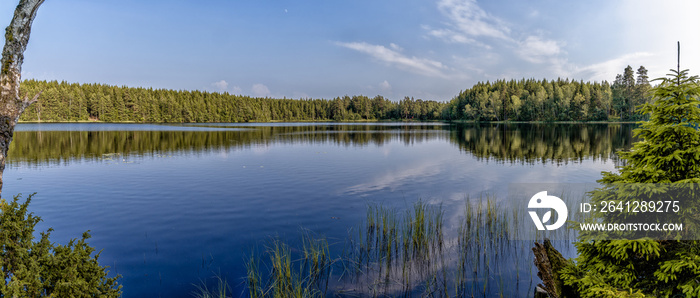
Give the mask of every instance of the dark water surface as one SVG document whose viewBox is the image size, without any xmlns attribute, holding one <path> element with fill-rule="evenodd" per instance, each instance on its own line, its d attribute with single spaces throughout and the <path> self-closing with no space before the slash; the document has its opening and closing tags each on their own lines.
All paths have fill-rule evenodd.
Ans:
<svg viewBox="0 0 700 298">
<path fill-rule="evenodd" d="M 504 194 L 509 183 L 589 183 L 601 178 L 600 171 L 614 171 L 616 150 L 628 148 L 633 141 L 631 125 L 542 124 L 462 126 L 436 123 L 288 124 L 269 124 L 154 125 L 148 124 L 19 124 L 16 129 L 5 174 L 4 195 L 37 193 L 29 209 L 45 220 L 38 227 L 41 231 L 53 226 L 52 240 L 61 244 L 89 229 L 93 236 L 89 243 L 101 251 L 100 263 L 111 267 L 110 272 L 123 275 L 124 297 L 190 297 L 196 286 L 217 276 L 227 279 L 238 297 L 242 290 L 245 257 L 275 235 L 294 244 L 303 228 L 327 237 L 332 244 L 347 238 L 349 228 L 357 227 L 365 217 L 367 204 L 379 203 L 402 211 L 420 199 L 431 204 L 442 204 L 446 228 L 453 229 L 458 225 L 466 196 L 475 197 L 483 193 Z"/>
</svg>

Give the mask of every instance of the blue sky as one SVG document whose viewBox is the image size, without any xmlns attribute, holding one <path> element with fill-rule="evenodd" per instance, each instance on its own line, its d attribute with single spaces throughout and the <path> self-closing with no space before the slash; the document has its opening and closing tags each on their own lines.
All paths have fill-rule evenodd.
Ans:
<svg viewBox="0 0 700 298">
<path fill-rule="evenodd" d="M 700 1 L 606 1 L 511 0 L 493 1 L 446 0 L 427 1 L 411 0 L 228 1 L 144 0 L 47 0 L 39 10 L 25 56 L 22 78 L 188 90 L 202 90 L 258 96 L 330 98 L 346 95 L 382 95 L 395 101 L 406 96 L 432 100 L 447 100 L 481 80 L 569 77 L 578 80 L 610 81 L 629 64 L 635 69 L 644 64 L 652 78 L 662 76 L 676 66 L 676 41 L 682 41 L 681 67 L 690 69 L 692 74 L 700 74 Z M 9 24 L 17 0 L 0 2 L 0 24 Z"/>
</svg>

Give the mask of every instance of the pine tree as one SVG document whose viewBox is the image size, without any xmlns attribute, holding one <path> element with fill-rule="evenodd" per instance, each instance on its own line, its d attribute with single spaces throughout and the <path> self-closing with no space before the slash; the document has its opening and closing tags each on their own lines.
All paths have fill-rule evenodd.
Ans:
<svg viewBox="0 0 700 298">
<path fill-rule="evenodd" d="M 637 76 L 636 85 L 648 85 L 650 84 L 648 78 L 648 71 L 644 66 L 640 66 L 637 71 Z"/>
<path fill-rule="evenodd" d="M 648 71 L 644 66 L 640 66 L 637 72 L 637 78 L 635 88 L 634 96 L 637 101 L 637 103 L 642 104 L 648 103 L 650 99 L 649 93 L 651 86 L 648 77 Z"/>
<path fill-rule="evenodd" d="M 565 283 L 576 288 L 582 297 L 596 297 L 617 296 L 640 297 L 647 295 L 666 297 L 700 297 L 700 241 L 650 240 L 589 240 L 584 236 L 576 244 L 579 254 L 576 264 L 566 268 L 561 272 Z M 668 77 L 659 79 L 661 83 L 651 91 L 656 102 L 642 105 L 641 111 L 651 118 L 634 131 L 641 141 L 636 143 L 629 152 L 621 152 L 620 157 L 627 163 L 619 169 L 619 173 L 604 172 L 602 180 L 597 181 L 604 186 L 592 193 L 592 202 L 603 200 L 616 186 L 634 183 L 700 183 L 700 113 L 700 87 L 697 76 L 688 76 L 688 70 L 672 70 Z M 687 208 L 682 216 L 696 217 L 698 210 L 697 202 L 686 202 L 694 205 Z"/>
</svg>

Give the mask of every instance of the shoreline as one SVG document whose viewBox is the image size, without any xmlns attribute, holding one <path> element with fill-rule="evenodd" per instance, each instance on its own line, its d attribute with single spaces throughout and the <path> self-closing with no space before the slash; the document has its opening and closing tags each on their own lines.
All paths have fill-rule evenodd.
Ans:
<svg viewBox="0 0 700 298">
<path fill-rule="evenodd" d="M 376 123 L 402 122 L 411 123 L 416 123 L 420 122 L 431 123 L 464 124 L 637 124 L 645 120 L 635 121 L 508 121 L 485 121 L 463 120 L 409 120 L 403 119 L 399 120 L 391 119 L 385 119 L 383 120 L 359 120 L 347 121 L 325 120 L 299 120 L 258 122 L 254 121 L 250 122 L 148 122 L 126 121 L 95 121 L 91 120 L 65 121 L 18 121 L 17 124 L 31 124 L 54 123 L 62 123 L 66 124 L 73 123 L 104 123 L 127 124 L 203 124 L 226 123 L 244 124 L 245 123 L 258 123 L 262 124 L 271 123 Z"/>
</svg>

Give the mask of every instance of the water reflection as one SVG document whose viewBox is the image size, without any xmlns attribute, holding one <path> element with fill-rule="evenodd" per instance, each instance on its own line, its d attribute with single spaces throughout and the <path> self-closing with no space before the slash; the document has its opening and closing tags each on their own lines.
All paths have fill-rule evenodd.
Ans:
<svg viewBox="0 0 700 298">
<path fill-rule="evenodd" d="M 491 125 L 481 126 L 477 125 L 457 126 L 451 131 L 451 140 L 459 145 L 460 149 L 482 159 L 493 159 L 501 161 L 524 163 L 546 163 L 550 162 L 559 164 L 571 161 L 581 161 L 586 158 L 607 160 L 609 158 L 617 159 L 614 151 L 628 149 L 634 141 L 632 130 L 635 125 L 629 124 L 514 124 L 510 125 Z"/>
<path fill-rule="evenodd" d="M 6 190 L 9 194 L 39 192 L 32 206 L 55 231 L 55 241 L 62 243 L 88 229 L 94 231 L 91 245 L 106 249 L 100 259 L 124 277 L 125 297 L 171 297 L 190 292 L 193 284 L 213 276 L 215 271 L 231 281 L 246 275 L 244 260 L 253 247 L 262 247 L 261 241 L 275 235 L 292 240 L 302 227 L 341 243 L 330 249 L 343 250 L 342 241 L 364 221 L 367 205 L 376 203 L 401 213 L 418 200 L 443 206 L 447 240 L 464 219 L 465 197 L 480 198 L 481 193 L 505 191 L 504 183 L 561 182 L 594 183 L 602 170 L 613 170 L 612 164 L 602 159 L 614 158 L 612 152 L 633 142 L 630 125 L 537 124 L 499 125 L 447 125 L 440 123 L 411 123 L 349 124 L 321 123 L 315 124 L 119 125 L 111 124 L 19 125 L 9 153 Z M 499 254 L 481 254 L 480 268 L 495 268 L 498 257 L 504 271 L 520 268 L 520 276 L 531 280 L 532 260 L 525 257 L 512 259 Z M 512 247 L 522 251 L 516 256 L 531 256 L 529 243 Z M 489 280 L 489 293 L 499 293 L 499 283 Z M 474 288 L 486 289 L 479 276 Z M 242 283 L 236 283 L 234 291 L 242 294 Z M 57 163 L 71 166 L 51 167 Z M 493 202 L 502 203 L 499 196 Z"/>
<path fill-rule="evenodd" d="M 614 151 L 628 148 L 634 140 L 632 133 L 633 125 L 619 124 L 521 124 L 499 125 L 462 125 L 385 123 L 381 124 L 327 124 L 284 126 L 274 125 L 246 126 L 232 125 L 192 126 L 130 125 L 125 130 L 102 124 L 74 124 L 83 130 L 74 130 L 71 124 L 49 125 L 19 125 L 10 148 L 8 165 L 37 165 L 45 163 L 60 163 L 84 159 L 95 160 L 114 155 L 145 155 L 187 153 L 215 150 L 231 150 L 276 144 L 333 144 L 341 146 L 381 146 L 396 140 L 405 145 L 435 140 L 447 140 L 465 152 L 478 158 L 515 163 L 566 163 L 570 161 L 580 161 L 585 158 L 602 159 L 615 158 Z"/>
</svg>

